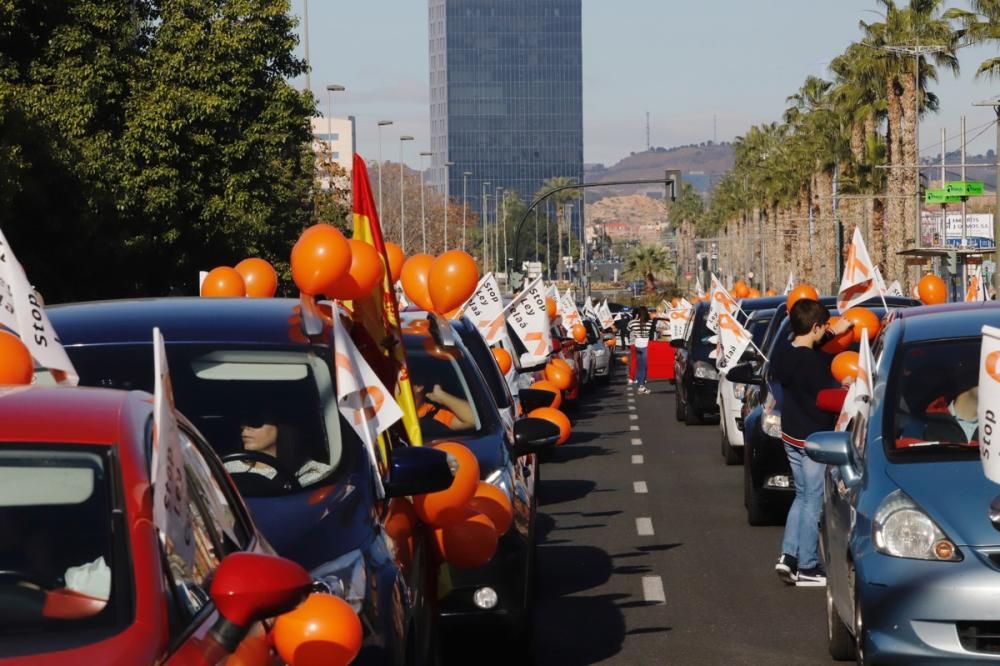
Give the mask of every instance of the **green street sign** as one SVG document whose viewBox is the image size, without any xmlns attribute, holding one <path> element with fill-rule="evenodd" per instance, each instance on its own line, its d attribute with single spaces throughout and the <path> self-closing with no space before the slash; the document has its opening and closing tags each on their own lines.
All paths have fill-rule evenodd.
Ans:
<svg viewBox="0 0 1000 666">
<path fill-rule="evenodd" d="M 942 204 L 961 203 L 962 197 L 951 193 L 946 189 L 929 189 L 925 191 L 925 203 L 932 204 Z"/>
<path fill-rule="evenodd" d="M 957 181 L 959 182 L 945 183 L 945 189 L 949 195 L 964 197 L 975 196 L 981 196 L 984 192 L 984 183 L 981 181 Z"/>
</svg>

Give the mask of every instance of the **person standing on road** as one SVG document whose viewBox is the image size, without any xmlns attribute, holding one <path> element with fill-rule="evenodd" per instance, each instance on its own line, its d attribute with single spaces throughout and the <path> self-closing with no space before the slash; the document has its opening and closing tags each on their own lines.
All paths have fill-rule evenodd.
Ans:
<svg viewBox="0 0 1000 666">
<path fill-rule="evenodd" d="M 801 299 L 795 303 L 789 314 L 790 326 L 793 337 L 791 349 L 776 358 L 771 367 L 771 375 L 782 386 L 781 422 L 783 443 L 793 476 L 795 497 L 788 515 L 782 545 L 782 552 L 775 566 L 776 573 L 786 583 L 801 586 L 822 586 L 826 584 L 826 574 L 818 560 L 818 527 L 823 497 L 825 465 L 812 460 L 805 453 L 805 440 L 815 432 L 833 430 L 836 415 L 820 410 L 815 403 L 820 390 L 838 386 L 830 371 L 831 359 L 818 349 L 830 334 L 839 335 L 850 329 L 852 323 L 842 318 L 830 329 L 826 328 L 830 315 L 826 308 L 815 300 Z"/>
<path fill-rule="evenodd" d="M 648 394 L 652 392 L 646 387 L 647 373 L 647 355 L 648 345 L 653 334 L 653 323 L 645 306 L 640 306 L 637 311 L 637 316 L 628 324 L 629 342 L 634 352 L 636 360 L 636 382 L 638 386 L 638 394 Z"/>
</svg>

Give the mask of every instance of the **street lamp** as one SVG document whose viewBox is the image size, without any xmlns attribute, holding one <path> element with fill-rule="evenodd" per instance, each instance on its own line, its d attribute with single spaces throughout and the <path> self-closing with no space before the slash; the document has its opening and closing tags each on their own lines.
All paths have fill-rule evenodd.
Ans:
<svg viewBox="0 0 1000 666">
<path fill-rule="evenodd" d="M 463 173 L 463 206 L 462 229 L 462 250 L 466 251 L 466 223 L 467 201 L 467 181 L 468 177 L 473 176 L 472 172 L 467 171 Z"/>
<path fill-rule="evenodd" d="M 444 162 L 445 172 L 445 204 L 444 227 L 444 250 L 448 251 L 448 211 L 450 204 L 450 167 L 454 166 L 454 162 L 450 161 Z"/>
<path fill-rule="evenodd" d="M 425 192 L 424 179 L 426 167 L 422 164 L 420 177 L 421 197 L 421 209 L 422 231 L 422 252 L 427 253 L 426 238 L 426 225 L 425 202 Z M 419 153 L 420 157 L 431 157 L 434 153 L 427 151 L 423 151 Z"/>
<path fill-rule="evenodd" d="M 328 101 L 328 111 L 327 115 L 328 123 L 328 140 L 331 162 L 333 159 L 333 143 L 332 120 L 332 92 L 344 92 L 346 87 L 336 84 L 329 84 L 326 86 Z M 332 187 L 332 178 L 330 187 Z"/>
<path fill-rule="evenodd" d="M 400 138 L 400 201 L 401 205 L 400 212 L 400 231 L 401 245 L 404 255 L 406 251 L 405 230 L 405 214 L 404 191 L 404 167 L 403 163 L 404 155 L 404 148 L 405 142 L 414 140 L 414 137 L 409 135 L 402 135 Z"/>
<path fill-rule="evenodd" d="M 382 120 L 377 122 L 378 130 L 379 162 L 378 165 L 379 185 L 378 190 L 378 213 L 381 217 L 383 211 L 382 188 L 382 164 L 383 160 L 382 153 L 382 128 L 393 124 L 393 120 Z"/>
<path fill-rule="evenodd" d="M 486 188 L 492 184 L 489 181 L 481 182 L 482 187 L 481 202 L 481 210 L 483 226 L 483 273 L 488 272 L 488 228 L 487 199 Z"/>
</svg>

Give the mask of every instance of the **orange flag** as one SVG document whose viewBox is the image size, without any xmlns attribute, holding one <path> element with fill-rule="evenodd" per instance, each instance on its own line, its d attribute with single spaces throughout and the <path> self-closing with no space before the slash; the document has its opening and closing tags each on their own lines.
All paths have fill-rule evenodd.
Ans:
<svg viewBox="0 0 1000 666">
<path fill-rule="evenodd" d="M 410 382 L 394 288 L 391 282 L 388 258 L 365 162 L 359 154 L 355 154 L 353 160 L 352 184 L 353 200 L 353 239 L 372 244 L 382 258 L 385 268 L 383 280 L 373 289 L 370 296 L 356 300 L 352 303 L 355 325 L 352 338 L 387 388 L 392 391 L 403 414 L 402 422 L 408 442 L 413 445 L 422 445 L 422 436 Z M 378 437 L 382 454 L 386 455 L 384 434 Z"/>
</svg>

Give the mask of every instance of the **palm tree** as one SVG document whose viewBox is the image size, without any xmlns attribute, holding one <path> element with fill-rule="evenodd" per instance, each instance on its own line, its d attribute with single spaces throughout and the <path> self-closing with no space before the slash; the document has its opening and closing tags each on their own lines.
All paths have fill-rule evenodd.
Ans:
<svg viewBox="0 0 1000 666">
<path fill-rule="evenodd" d="M 627 258 L 624 274 L 628 278 L 644 280 L 646 284 L 645 291 L 651 294 L 657 292 L 657 278 L 665 279 L 674 272 L 668 253 L 663 247 L 656 245 L 642 245 L 633 249 Z"/>
<path fill-rule="evenodd" d="M 580 198 L 580 190 L 570 189 L 565 189 L 551 195 L 550 199 L 554 201 L 556 208 L 557 244 L 557 277 L 562 274 L 562 247 L 563 215 L 565 205 L 569 202 Z M 549 178 L 545 181 L 536 196 L 537 199 L 557 188 L 575 184 L 575 179 L 563 176 Z M 567 248 L 571 245 L 567 239 Z"/>
<path fill-rule="evenodd" d="M 958 36 L 973 44 L 978 44 L 992 42 L 1000 42 L 1000 0 L 969 0 L 972 11 L 955 8 L 950 9 L 944 14 L 945 18 L 956 20 L 961 26 Z M 993 77 L 1000 76 L 1000 57 L 994 57 L 983 60 L 976 72 L 977 77 L 982 76 Z"/>
</svg>

